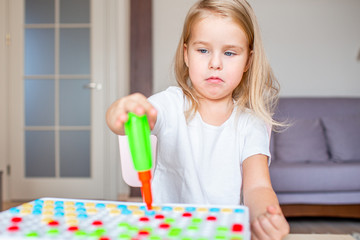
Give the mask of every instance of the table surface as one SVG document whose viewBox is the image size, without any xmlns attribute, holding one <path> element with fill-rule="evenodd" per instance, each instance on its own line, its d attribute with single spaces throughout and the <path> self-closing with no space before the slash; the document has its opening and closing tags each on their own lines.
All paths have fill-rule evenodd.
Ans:
<svg viewBox="0 0 360 240">
<path fill-rule="evenodd" d="M 346 235 L 328 234 L 290 234 L 283 240 L 356 240 L 350 235 Z"/>
</svg>

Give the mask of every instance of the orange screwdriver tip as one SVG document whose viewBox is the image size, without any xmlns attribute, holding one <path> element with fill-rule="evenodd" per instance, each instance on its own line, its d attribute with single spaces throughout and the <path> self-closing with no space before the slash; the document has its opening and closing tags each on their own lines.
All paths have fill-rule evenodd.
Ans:
<svg viewBox="0 0 360 240">
<path fill-rule="evenodd" d="M 147 207 L 148 210 L 152 210 L 152 204 L 150 203 L 146 203 Z"/>
<path fill-rule="evenodd" d="M 151 189 L 149 181 L 148 183 L 143 184 L 143 195 L 144 201 L 146 204 L 148 209 L 150 210 L 152 207 L 151 208 L 152 202 L 152 196 Z"/>
<path fill-rule="evenodd" d="M 150 185 L 151 177 L 151 172 L 149 171 L 145 171 L 143 172 L 139 172 L 139 178 L 142 184 L 142 189 L 143 199 L 147 206 L 148 210 L 152 209 L 152 200 L 151 183 Z"/>
</svg>

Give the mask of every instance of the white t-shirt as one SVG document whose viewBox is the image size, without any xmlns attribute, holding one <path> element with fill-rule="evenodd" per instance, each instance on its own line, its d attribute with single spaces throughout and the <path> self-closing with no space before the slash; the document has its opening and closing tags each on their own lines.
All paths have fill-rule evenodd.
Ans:
<svg viewBox="0 0 360 240">
<path fill-rule="evenodd" d="M 240 204 L 240 196 L 242 180 L 241 173 L 241 163 L 247 158 L 256 154 L 263 154 L 269 156 L 269 134 L 265 123 L 253 115 L 250 110 L 239 114 L 234 110 L 229 119 L 220 126 L 209 125 L 202 120 L 198 112 L 188 124 L 185 119 L 184 111 L 188 103 L 180 87 L 170 87 L 166 90 L 152 96 L 148 99 L 158 111 L 157 121 L 152 133 L 158 137 L 158 143 L 156 165 L 152 182 L 153 202 L 158 204 L 171 203 L 214 204 L 230 204 L 235 205 Z"/>
</svg>

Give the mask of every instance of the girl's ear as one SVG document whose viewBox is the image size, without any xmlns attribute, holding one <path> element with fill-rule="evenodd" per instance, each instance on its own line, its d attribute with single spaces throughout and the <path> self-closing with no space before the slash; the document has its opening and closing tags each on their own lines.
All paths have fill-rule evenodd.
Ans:
<svg viewBox="0 0 360 240">
<path fill-rule="evenodd" d="M 187 45 L 188 44 L 184 43 L 183 50 L 184 57 L 184 61 L 187 67 L 188 67 L 188 56 L 187 49 Z"/>
<path fill-rule="evenodd" d="M 251 65 L 253 60 L 253 50 L 251 50 L 248 57 L 247 63 L 244 69 L 244 72 L 247 72 Z"/>
</svg>

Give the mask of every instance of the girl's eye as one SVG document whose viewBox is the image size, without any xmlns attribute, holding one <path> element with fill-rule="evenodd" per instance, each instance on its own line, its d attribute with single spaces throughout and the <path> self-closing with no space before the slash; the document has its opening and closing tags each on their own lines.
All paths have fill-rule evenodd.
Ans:
<svg viewBox="0 0 360 240">
<path fill-rule="evenodd" d="M 199 49 L 198 51 L 201 53 L 207 53 L 209 52 L 205 49 Z"/>
<path fill-rule="evenodd" d="M 226 56 L 230 56 L 237 55 L 233 52 L 230 52 L 228 51 L 224 53 Z"/>
</svg>

